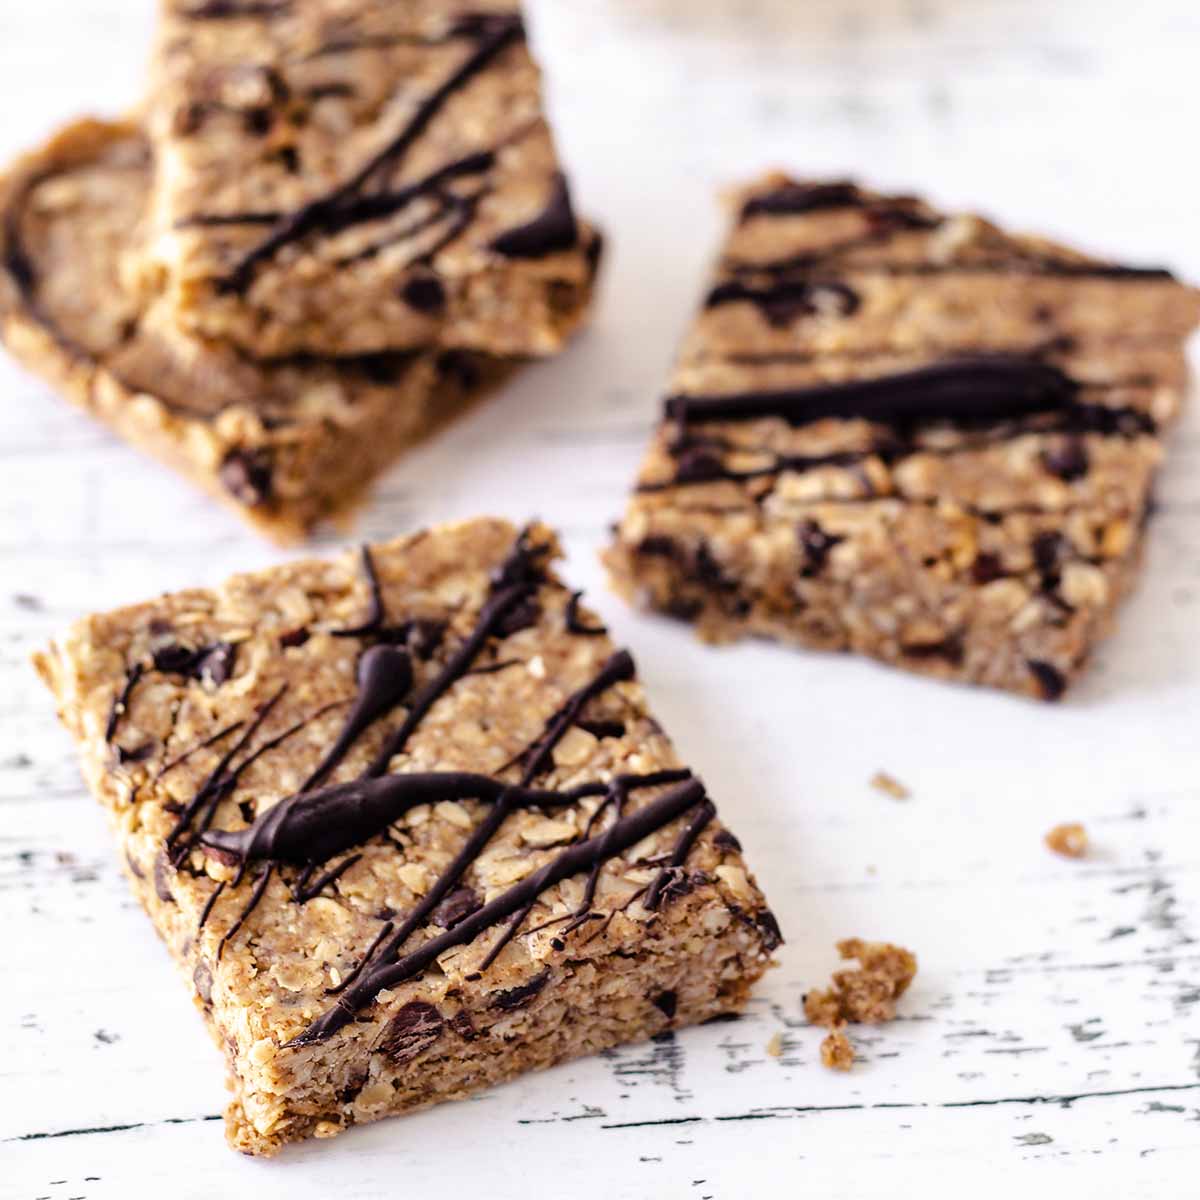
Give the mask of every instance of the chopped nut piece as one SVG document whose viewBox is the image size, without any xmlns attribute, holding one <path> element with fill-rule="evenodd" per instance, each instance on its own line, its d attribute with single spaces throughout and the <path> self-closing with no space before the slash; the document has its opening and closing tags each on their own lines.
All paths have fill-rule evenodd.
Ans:
<svg viewBox="0 0 1200 1200">
<path fill-rule="evenodd" d="M 1045 836 L 1044 840 L 1047 847 L 1060 856 L 1078 859 L 1084 857 L 1088 853 L 1089 844 L 1087 834 L 1083 825 L 1079 823 L 1063 823 L 1050 830 Z"/>
</svg>

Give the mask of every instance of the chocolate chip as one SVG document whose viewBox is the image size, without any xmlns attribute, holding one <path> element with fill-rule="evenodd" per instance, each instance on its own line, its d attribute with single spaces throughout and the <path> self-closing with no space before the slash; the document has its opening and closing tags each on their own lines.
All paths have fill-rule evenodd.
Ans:
<svg viewBox="0 0 1200 1200">
<path fill-rule="evenodd" d="M 243 125 L 247 134 L 251 136 L 264 136 L 270 131 L 273 121 L 273 114 L 271 109 L 263 107 L 247 110 L 243 115 Z"/>
<path fill-rule="evenodd" d="M 153 655 L 153 663 L 156 670 L 198 680 L 214 686 L 221 686 L 231 677 L 236 658 L 237 648 L 232 643 L 219 642 L 192 649 L 176 642 L 159 648 Z"/>
<path fill-rule="evenodd" d="M 339 1102 L 344 1105 L 353 1103 L 364 1087 L 369 1077 L 367 1072 L 359 1072 L 354 1074 L 342 1088 L 337 1093 Z"/>
<path fill-rule="evenodd" d="M 235 499 L 250 507 L 257 507 L 268 501 L 272 494 L 272 469 L 269 456 L 263 451 L 235 448 L 226 455 L 219 472 L 219 477 L 223 485 Z"/>
<path fill-rule="evenodd" d="M 416 275 L 407 281 L 401 290 L 401 295 L 407 305 L 423 313 L 436 313 L 444 310 L 446 299 L 445 290 L 439 278 L 432 274 Z"/>
<path fill-rule="evenodd" d="M 1051 591 L 1058 586 L 1061 566 L 1070 553 L 1070 544 L 1061 534 L 1053 531 L 1043 531 L 1033 538 L 1031 549 L 1034 565 L 1042 577 L 1042 586 L 1047 591 Z"/>
<path fill-rule="evenodd" d="M 168 872 L 174 875 L 174 870 L 170 865 L 164 852 L 156 858 L 153 873 L 154 886 L 156 894 L 161 901 L 171 903 L 176 902 L 170 888 Z"/>
<path fill-rule="evenodd" d="M 651 998 L 651 1002 L 669 1019 L 675 1016 L 677 1009 L 677 996 L 674 991 L 666 990 Z"/>
<path fill-rule="evenodd" d="M 736 588 L 736 584 L 728 578 L 706 542 L 700 542 L 692 557 L 692 573 L 699 583 L 715 590 L 732 590 Z"/>
<path fill-rule="evenodd" d="M 203 851 L 206 856 L 228 867 L 238 866 L 242 860 L 238 854 L 232 851 L 213 846 L 203 846 Z"/>
<path fill-rule="evenodd" d="M 917 659 L 927 659 L 940 658 L 955 666 L 962 665 L 965 651 L 961 636 L 955 633 L 935 642 L 907 644 L 901 646 L 902 652 L 908 656 Z"/>
<path fill-rule="evenodd" d="M 972 578 L 975 583 L 983 585 L 1004 577 L 1005 572 L 1000 556 L 989 553 L 982 553 L 977 555 L 971 569 Z"/>
<path fill-rule="evenodd" d="M 1036 682 L 1042 699 L 1049 701 L 1056 701 L 1062 696 L 1066 688 L 1066 680 L 1063 674 L 1053 665 L 1043 660 L 1029 659 L 1026 663 Z"/>
<path fill-rule="evenodd" d="M 492 999 L 491 1006 L 502 1011 L 512 1011 L 524 1006 L 533 1000 L 548 983 L 551 972 L 547 969 L 526 984 L 496 993 Z"/>
<path fill-rule="evenodd" d="M 783 944 L 784 940 L 781 929 L 775 916 L 770 910 L 764 909 L 755 917 L 755 923 L 762 937 L 764 950 L 769 953 L 773 951 Z"/>
<path fill-rule="evenodd" d="M 648 535 L 639 542 L 635 549 L 635 554 L 643 556 L 675 558 L 678 550 L 677 543 L 669 537 L 662 535 Z"/>
<path fill-rule="evenodd" d="M 704 611 L 704 602 L 699 598 L 676 595 L 669 598 L 664 607 L 664 613 L 676 619 L 689 622 L 693 621 Z"/>
<path fill-rule="evenodd" d="M 202 959 L 197 962 L 193 974 L 193 982 L 197 993 L 206 1008 L 211 1005 L 213 980 L 211 970 L 207 963 Z"/>
<path fill-rule="evenodd" d="M 812 519 L 803 519 L 797 527 L 797 536 L 802 556 L 801 577 L 810 578 L 818 574 L 826 564 L 829 554 L 833 547 L 845 540 L 844 537 L 828 534 Z"/>
<path fill-rule="evenodd" d="M 1048 472 L 1067 482 L 1078 479 L 1086 475 L 1090 465 L 1087 450 L 1082 438 L 1076 437 L 1066 437 L 1056 446 L 1046 450 L 1042 456 L 1043 465 Z"/>
<path fill-rule="evenodd" d="M 436 368 L 440 376 L 455 382 L 464 389 L 472 390 L 480 384 L 482 377 L 478 364 L 474 357 L 468 353 L 460 350 L 446 350 L 437 358 Z"/>
<path fill-rule="evenodd" d="M 292 648 L 304 645 L 310 639 L 310 633 L 308 629 L 303 627 L 298 628 L 287 632 L 280 636 L 280 645 L 284 648 Z"/>
<path fill-rule="evenodd" d="M 134 764 L 143 762 L 152 756 L 156 747 L 156 742 L 150 741 L 131 749 L 120 746 L 114 746 L 114 751 L 119 765 Z"/>
<path fill-rule="evenodd" d="M 396 383 L 400 377 L 405 360 L 395 354 L 379 353 L 359 356 L 353 360 L 353 365 L 359 369 L 368 381 L 379 386 L 388 386 Z"/>
<path fill-rule="evenodd" d="M 683 450 L 676 458 L 676 473 L 675 477 L 678 482 L 699 482 L 721 478 L 724 473 L 724 466 L 720 456 L 713 451 L 703 447 L 693 446 Z"/>
<path fill-rule="evenodd" d="M 412 1001 L 405 1005 L 389 1023 L 377 1048 L 393 1063 L 400 1064 L 409 1061 L 431 1046 L 438 1038 L 443 1026 L 443 1021 L 437 1009 L 431 1004 L 421 1001 Z"/>
<path fill-rule="evenodd" d="M 452 928 L 481 907 L 482 901 L 472 888 L 464 886 L 453 891 L 442 900 L 432 912 L 430 919 L 433 924 L 445 929 Z"/>
<path fill-rule="evenodd" d="M 447 1022 L 450 1027 L 466 1041 L 470 1042 L 476 1040 L 479 1034 L 469 1014 L 465 1010 L 461 1010 Z"/>
</svg>

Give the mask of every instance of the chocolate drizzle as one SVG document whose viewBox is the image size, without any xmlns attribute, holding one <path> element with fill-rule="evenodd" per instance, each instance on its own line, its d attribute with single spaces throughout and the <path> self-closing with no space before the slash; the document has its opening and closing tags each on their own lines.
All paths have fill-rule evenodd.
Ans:
<svg viewBox="0 0 1200 1200">
<path fill-rule="evenodd" d="M 395 934 L 377 954 L 375 965 L 365 971 L 355 985 L 344 992 L 335 1005 L 288 1045 L 295 1048 L 325 1040 L 350 1023 L 359 1009 L 369 1003 L 381 989 L 393 987 L 423 971 L 446 950 L 469 943 L 491 927 L 524 910 L 546 890 L 575 875 L 591 870 L 598 863 L 611 859 L 667 825 L 705 800 L 703 785 L 693 778 L 664 792 L 635 811 L 624 816 L 603 833 L 563 848 L 548 862 L 448 930 L 430 938 L 413 951 L 389 963 L 386 948 L 399 940 Z"/>
<path fill-rule="evenodd" d="M 376 179 L 393 174 L 449 98 L 492 63 L 504 50 L 524 38 L 524 25 L 517 13 L 466 17 L 451 30 L 450 36 L 469 38 L 475 45 L 463 62 L 419 103 L 400 132 L 343 183 L 289 215 L 269 235 L 246 253 L 222 283 L 222 291 L 245 292 L 259 267 L 274 258 L 281 249 L 312 234 L 332 235 L 353 225 L 396 213 L 419 195 L 439 192 L 439 186 L 455 176 L 480 173 L 492 166 L 492 151 L 478 152 L 443 167 L 420 182 L 394 193 L 367 195 L 366 190 Z M 449 236 L 456 236 L 473 217 L 478 195 L 471 201 L 460 201 L 458 219 Z"/>
<path fill-rule="evenodd" d="M 733 421 L 775 417 L 797 426 L 831 418 L 847 420 L 856 419 L 892 424 L 949 421 L 959 424 L 980 424 L 1070 408 L 1078 395 L 1079 385 L 1059 369 L 1035 359 L 999 356 L 951 360 L 883 377 L 793 389 L 720 395 L 676 395 L 666 401 L 667 418 L 686 422 L 710 420 Z"/>
<path fill-rule="evenodd" d="M 583 592 L 577 591 L 570 596 L 565 610 L 564 619 L 565 627 L 569 633 L 580 636 L 602 636 L 607 634 L 607 629 L 603 626 L 592 626 L 583 624 L 579 618 L 578 611 Z"/>
<path fill-rule="evenodd" d="M 534 780 L 553 765 L 553 751 L 572 726 L 586 724 L 587 705 L 616 684 L 635 678 L 634 664 L 627 652 L 617 651 L 547 719 L 540 735 L 507 765 L 520 767 L 517 781 L 466 772 L 387 773 L 387 767 L 437 700 L 470 669 L 489 638 L 503 636 L 503 620 L 547 583 L 544 561 L 548 550 L 525 529 L 493 575 L 490 593 L 473 628 L 440 669 L 410 697 L 413 663 L 406 652 L 384 643 L 369 648 L 359 662 L 358 691 L 335 743 L 299 792 L 275 804 L 240 830 L 211 830 L 212 814 L 248 764 L 291 731 L 263 744 L 236 764 L 282 695 L 281 691 L 255 715 L 180 816 L 166 843 L 175 862 L 197 847 L 238 868 L 231 885 L 220 884 L 203 910 L 207 921 L 220 895 L 237 888 L 245 872 L 261 863 L 251 895 L 222 938 L 218 951 L 239 931 L 274 879 L 295 868 L 301 874 L 287 887 L 301 905 L 362 859 L 361 847 L 384 834 L 413 807 L 447 801 L 473 801 L 488 807 L 451 861 L 405 916 L 381 911 L 385 924 L 360 961 L 331 992 L 338 1001 L 290 1045 L 307 1045 L 333 1035 L 372 1002 L 378 991 L 420 973 L 446 949 L 470 943 L 493 926 L 504 926 L 477 969 L 484 972 L 520 929 L 543 891 L 576 874 L 587 873 L 582 903 L 567 918 L 567 932 L 589 920 L 603 864 L 695 809 L 652 885 L 635 894 L 652 910 L 676 892 L 689 851 L 715 812 L 700 782 L 683 768 L 581 783 L 565 790 L 538 788 Z M 524 809 L 552 810 L 577 805 L 587 797 L 601 798 L 582 834 L 559 849 L 531 875 L 484 903 L 463 877 L 512 813 Z M 365 772 L 349 782 L 320 786 L 363 731 L 393 707 L 407 701 L 409 710 Z M 364 567 L 372 588 L 372 607 L 360 634 L 381 628 L 386 619 L 371 556 L 364 551 Z M 628 801 L 633 791 L 668 788 L 631 811 Z M 428 939 L 405 955 L 405 943 L 422 928 L 432 929 Z"/>
<path fill-rule="evenodd" d="M 537 259 L 559 251 L 571 249 L 578 242 L 578 226 L 571 203 L 569 188 L 565 175 L 560 172 L 554 178 L 550 197 L 542 211 L 526 224 L 507 231 L 494 239 L 491 247 L 505 257 L 521 259 Z"/>
<path fill-rule="evenodd" d="M 743 221 L 759 215 L 797 215 L 820 210 L 863 206 L 864 198 L 857 186 L 847 181 L 824 184 L 803 184 L 788 180 L 775 189 L 752 196 L 743 205 L 740 216 Z"/>
<path fill-rule="evenodd" d="M 105 742 L 111 744 L 116 734 L 120 721 L 126 712 L 134 690 L 145 672 L 144 664 L 137 663 L 127 671 L 124 685 L 112 704 L 105 731 Z"/>
<path fill-rule="evenodd" d="M 306 792 L 325 780 L 358 738 L 369 726 L 400 703 L 411 689 L 413 678 L 412 661 L 405 651 L 389 645 L 379 645 L 367 650 L 360 659 L 357 674 L 358 692 L 342 729 L 333 746 L 305 782 L 301 790 Z"/>
</svg>

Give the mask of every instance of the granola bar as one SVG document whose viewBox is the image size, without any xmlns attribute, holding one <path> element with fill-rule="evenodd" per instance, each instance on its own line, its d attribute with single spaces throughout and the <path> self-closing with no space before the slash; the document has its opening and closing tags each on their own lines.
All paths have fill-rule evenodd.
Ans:
<svg viewBox="0 0 1200 1200">
<path fill-rule="evenodd" d="M 84 121 L 68 127 L 43 148 L 21 159 L 0 182 L 0 336 L 11 352 L 75 403 L 132 442 L 185 474 L 277 541 L 295 540 L 323 519 L 340 517 L 358 504 L 371 480 L 403 451 L 509 374 L 511 363 L 470 351 L 433 349 L 336 359 L 305 357 L 267 363 L 251 360 L 231 346 L 181 335 L 160 302 L 147 303 L 138 286 L 130 248 L 140 244 L 153 169 L 152 154 L 144 135 L 133 125 Z"/>
<path fill-rule="evenodd" d="M 86 782 L 108 811 L 133 888 L 177 962 L 228 1064 L 234 1096 L 226 1116 L 230 1143 L 249 1153 L 270 1154 L 289 1142 L 463 1096 L 526 1071 L 738 1009 L 781 940 L 777 924 L 699 778 L 682 765 L 648 708 L 631 659 L 550 569 L 559 547 L 551 530 L 483 519 L 439 528 L 328 561 L 304 561 L 82 620 L 35 662 L 80 750 Z"/>
<path fill-rule="evenodd" d="M 1183 341 L 1200 317 L 1200 296 L 1159 268 L 1134 268 L 1090 258 L 1039 238 L 1009 235 L 976 216 L 950 216 L 915 198 L 876 194 L 850 183 L 808 183 L 772 174 L 744 190 L 711 287 L 682 348 L 659 425 L 607 562 L 616 588 L 635 603 L 691 621 L 711 641 L 758 634 L 818 648 L 857 651 L 915 671 L 1056 699 L 1079 673 L 1135 576 L 1165 431 L 1177 414 L 1187 377 Z"/>
<path fill-rule="evenodd" d="M 541 105 L 539 71 L 529 52 L 520 8 L 510 0 L 297 0 L 272 4 L 165 0 L 153 67 L 148 122 L 158 161 L 144 274 L 146 287 L 161 294 L 175 321 L 194 335 L 233 341 L 258 358 L 298 353 L 359 354 L 438 344 L 504 356 L 544 355 L 558 350 L 581 319 L 601 244 L 578 219 Z"/>
</svg>

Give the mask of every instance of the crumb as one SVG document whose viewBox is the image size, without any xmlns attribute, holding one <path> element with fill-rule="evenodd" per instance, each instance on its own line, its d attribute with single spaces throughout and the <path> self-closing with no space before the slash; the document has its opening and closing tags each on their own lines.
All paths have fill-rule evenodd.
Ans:
<svg viewBox="0 0 1200 1200">
<path fill-rule="evenodd" d="M 904 800 L 909 798 L 911 794 L 907 787 L 888 773 L 881 770 L 876 772 L 870 781 L 871 786 L 897 800 Z"/>
<path fill-rule="evenodd" d="M 866 872 L 869 876 L 873 876 L 877 875 L 877 867 L 873 865 L 868 865 L 866 868 Z"/>
<path fill-rule="evenodd" d="M 1088 838 L 1084 825 L 1077 823 L 1064 823 L 1055 827 L 1045 835 L 1045 844 L 1055 853 L 1061 856 L 1078 859 L 1084 857 L 1088 850 Z"/>
<path fill-rule="evenodd" d="M 837 947 L 841 958 L 858 960 L 859 967 L 834 971 L 831 989 L 813 989 L 803 997 L 804 1012 L 809 1021 L 832 1031 L 821 1046 L 822 1062 L 830 1068 L 848 1070 L 854 1053 L 842 1030 L 847 1023 L 879 1024 L 894 1019 L 895 1003 L 910 985 L 917 971 L 917 961 L 912 952 L 889 943 L 864 941 L 858 937 L 839 941 Z"/>
<path fill-rule="evenodd" d="M 842 959 L 858 959 L 860 967 L 834 972 L 832 989 L 811 991 L 804 998 L 805 1014 L 811 1022 L 833 1028 L 840 1022 L 883 1023 L 895 1016 L 895 1002 L 909 986 L 917 971 L 916 958 L 911 952 L 888 943 L 865 942 L 857 938 L 840 941 L 837 946 Z"/>
<path fill-rule="evenodd" d="M 844 1033 L 839 1030 L 830 1033 L 823 1040 L 820 1047 L 821 1060 L 823 1065 L 831 1070 L 847 1071 L 851 1069 L 854 1059 L 854 1051 L 851 1043 Z"/>
<path fill-rule="evenodd" d="M 766 1046 L 766 1051 L 768 1055 L 774 1058 L 781 1058 L 783 1051 L 783 1039 L 781 1033 L 777 1032 L 772 1035 Z"/>
</svg>

